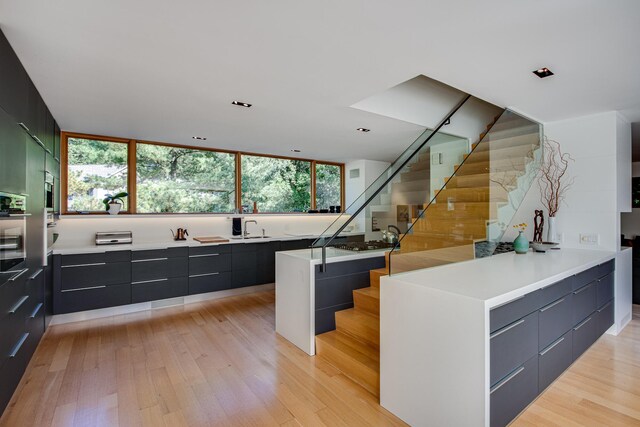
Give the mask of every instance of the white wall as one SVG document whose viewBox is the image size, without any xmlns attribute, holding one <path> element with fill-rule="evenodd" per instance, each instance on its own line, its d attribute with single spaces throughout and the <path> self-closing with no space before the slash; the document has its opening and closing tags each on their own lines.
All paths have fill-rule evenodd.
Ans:
<svg viewBox="0 0 640 427">
<path fill-rule="evenodd" d="M 352 213 L 357 206 L 348 209 L 356 200 L 390 165 L 390 163 L 370 160 L 357 160 L 345 164 L 345 199 L 346 203 L 345 212 Z M 365 240 L 375 240 L 380 239 L 380 232 L 372 232 L 371 217 L 362 211 L 352 223 L 357 231 L 365 231 Z M 359 178 L 350 178 L 351 171 L 359 169 Z M 358 200 L 359 204 L 364 200 Z"/>
<path fill-rule="evenodd" d="M 575 161 L 570 164 L 567 175 L 575 181 L 567 193 L 566 201 L 557 214 L 557 232 L 562 234 L 561 247 L 616 251 L 616 315 L 613 333 L 618 333 L 626 324 L 631 317 L 631 251 L 620 251 L 620 236 L 622 212 L 631 211 L 631 125 L 614 111 L 544 124 L 544 130 L 547 137 L 560 143 L 563 151 L 570 153 Z M 511 223 L 533 223 L 533 210 L 542 208 L 538 184 L 534 183 Z M 580 233 L 597 234 L 600 241 L 595 245 L 580 244 Z M 512 241 L 516 234 L 510 231 L 502 240 Z M 531 226 L 527 231 L 528 238 L 532 238 L 533 231 Z"/>
</svg>

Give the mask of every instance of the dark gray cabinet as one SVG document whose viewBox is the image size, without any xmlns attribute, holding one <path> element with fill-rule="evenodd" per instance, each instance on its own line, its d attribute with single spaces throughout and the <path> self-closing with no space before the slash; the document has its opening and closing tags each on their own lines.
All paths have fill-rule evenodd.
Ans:
<svg viewBox="0 0 640 427">
<path fill-rule="evenodd" d="M 272 242 L 260 243 L 256 245 L 257 247 L 256 255 L 257 269 L 257 274 L 256 283 L 258 284 L 275 283 L 275 254 L 281 247 L 280 242 L 276 241 Z"/>
<path fill-rule="evenodd" d="M 515 369 L 499 382 L 493 386 L 490 391 L 490 422 L 491 426 L 505 426 L 523 410 L 529 403 L 535 399 L 538 393 L 538 359 L 537 354 Z"/>
<path fill-rule="evenodd" d="M 538 353 L 537 341 L 538 329 L 538 312 L 536 311 L 517 321 L 491 334 L 490 339 L 490 350 L 491 354 L 490 365 L 490 380 L 492 385 L 495 384 L 519 366 Z"/>
<path fill-rule="evenodd" d="M 0 191 L 16 194 L 26 194 L 27 152 L 28 135 L 16 124 L 14 120 L 4 109 L 0 108 Z M 4 86 L 0 83 L 0 87 Z"/>
<path fill-rule="evenodd" d="M 188 247 L 153 250 L 132 251 L 131 274 L 132 279 L 131 288 L 132 303 L 164 299 L 186 295 L 188 291 L 188 270 L 189 264 Z"/>
<path fill-rule="evenodd" d="M 491 426 L 505 426 L 541 392 L 546 388 L 596 341 L 614 322 L 614 261 L 609 261 L 528 294 L 492 309 L 490 313 L 490 380 L 491 384 L 490 411 Z"/>
<path fill-rule="evenodd" d="M 246 243 L 248 244 L 238 244 L 232 245 L 232 285 L 234 288 L 250 286 L 257 284 L 257 248 L 258 244 Z"/>
<path fill-rule="evenodd" d="M 10 115 L 19 120 L 12 122 L 15 124 L 23 119 L 27 110 L 28 91 L 29 79 L 26 72 L 5 36 L 0 31 L 0 107 L 7 111 Z"/>
<path fill-rule="evenodd" d="M 54 299 L 54 312 L 57 314 L 88 310 L 126 304 L 131 303 L 131 251 L 113 251 L 111 252 L 70 255 L 54 255 L 53 260 L 54 272 L 53 277 Z"/>
</svg>

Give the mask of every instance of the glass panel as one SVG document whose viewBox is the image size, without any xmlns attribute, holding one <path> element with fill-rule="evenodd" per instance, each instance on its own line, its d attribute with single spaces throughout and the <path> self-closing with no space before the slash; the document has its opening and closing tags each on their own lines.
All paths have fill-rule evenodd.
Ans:
<svg viewBox="0 0 640 427">
<path fill-rule="evenodd" d="M 119 192 L 127 191 L 127 157 L 128 147 L 126 143 L 122 143 L 78 138 L 68 138 L 68 193 L 67 208 L 69 212 L 80 211 L 105 211 L 105 206 L 102 202 L 106 194 L 115 194 Z M 128 198 L 124 198 L 124 205 L 122 210 L 128 210 Z"/>
<path fill-rule="evenodd" d="M 298 160 L 246 155 L 242 155 L 241 163 L 242 179 L 242 199 L 243 211 L 252 213 L 254 202 L 259 212 L 303 212 L 309 210 L 311 203 L 311 183 L 310 162 Z"/>
<path fill-rule="evenodd" d="M 502 250 L 501 239 L 535 178 L 541 156 L 541 125 L 507 110 L 498 119 L 493 120 L 472 146 L 470 153 L 451 166 L 454 171 L 443 184 L 439 184 L 431 203 L 421 213 L 401 239 L 398 250 L 392 253 L 390 259 L 390 274 L 493 255 L 498 247 Z"/>
<path fill-rule="evenodd" d="M 316 166 L 316 205 L 317 209 L 328 209 L 332 206 L 340 206 L 341 194 L 341 168 L 340 166 L 317 163 Z"/>
<path fill-rule="evenodd" d="M 184 148 L 138 143 L 136 171 L 137 175 L 137 213 L 202 213 L 206 212 L 221 213 L 233 212 L 235 208 L 235 154 Z"/>
</svg>

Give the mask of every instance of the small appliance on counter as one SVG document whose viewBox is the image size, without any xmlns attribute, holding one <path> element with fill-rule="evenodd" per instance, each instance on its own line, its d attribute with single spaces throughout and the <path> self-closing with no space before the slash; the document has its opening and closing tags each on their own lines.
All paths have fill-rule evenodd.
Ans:
<svg viewBox="0 0 640 427">
<path fill-rule="evenodd" d="M 182 241 L 187 240 L 185 237 L 189 235 L 187 229 L 179 228 L 174 233 L 173 230 L 170 230 L 173 237 L 175 241 Z"/>
<path fill-rule="evenodd" d="M 97 232 L 96 234 L 95 241 L 96 245 L 105 245 L 126 244 L 130 244 L 133 242 L 132 235 L 132 231 L 118 231 L 116 232 Z"/>
</svg>

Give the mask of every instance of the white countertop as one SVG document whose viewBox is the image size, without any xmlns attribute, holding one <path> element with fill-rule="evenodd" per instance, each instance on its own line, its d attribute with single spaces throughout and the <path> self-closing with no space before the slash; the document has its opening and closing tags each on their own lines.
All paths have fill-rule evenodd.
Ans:
<svg viewBox="0 0 640 427">
<path fill-rule="evenodd" d="M 306 239 L 314 239 L 320 236 L 314 234 L 286 234 L 265 238 L 243 239 L 232 238 L 231 236 L 219 236 L 229 240 L 228 242 L 214 243 L 208 243 L 204 244 L 190 238 L 184 241 L 176 241 L 172 240 L 149 242 L 135 242 L 135 235 L 133 244 L 102 245 L 97 245 L 90 243 L 83 245 L 76 244 L 60 246 L 56 244 L 52 247 L 53 253 L 61 255 L 84 253 L 99 253 L 109 251 L 117 251 L 128 250 L 135 251 L 140 250 L 161 249 L 177 247 L 187 247 L 210 246 L 233 244 L 255 243 L 277 241 L 284 241 Z M 343 232 L 340 237 L 356 236 L 363 235 L 363 232 Z M 307 251 L 312 252 L 305 248 L 302 252 Z"/>
<path fill-rule="evenodd" d="M 326 259 L 327 263 L 348 261 L 352 260 L 363 259 L 384 256 L 384 253 L 390 250 L 389 248 L 363 251 L 352 251 L 328 247 L 326 251 Z M 313 265 L 320 264 L 322 260 L 321 256 L 322 252 L 320 247 L 313 249 L 304 249 L 281 252 L 287 255 L 296 258 L 305 260 L 309 262 Z"/>
<path fill-rule="evenodd" d="M 393 275 L 393 285 L 405 283 L 428 288 L 484 301 L 486 306 L 491 308 L 553 283 L 614 258 L 615 252 L 598 251 L 577 249 L 561 249 L 544 253 L 529 252 L 523 255 L 507 253 L 479 259 Z"/>
</svg>

